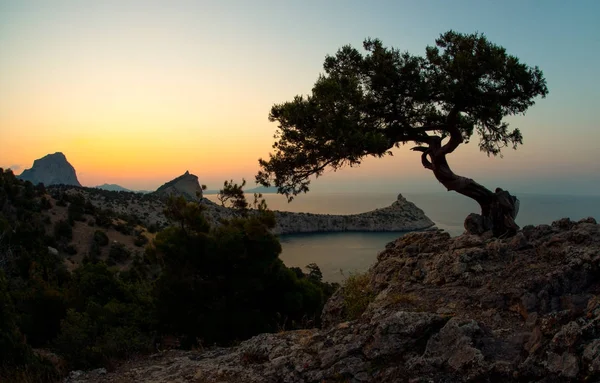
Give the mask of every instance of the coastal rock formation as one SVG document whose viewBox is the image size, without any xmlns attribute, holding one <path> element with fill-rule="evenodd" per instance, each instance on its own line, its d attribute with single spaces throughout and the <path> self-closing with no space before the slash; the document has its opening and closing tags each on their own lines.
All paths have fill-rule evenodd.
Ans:
<svg viewBox="0 0 600 383">
<path fill-rule="evenodd" d="M 32 168 L 24 170 L 18 177 L 19 178 L 33 183 L 34 184 L 42 183 L 47 186 L 60 184 L 77 186 L 81 186 L 77 178 L 75 169 L 67 160 L 64 154 L 60 152 L 55 152 L 57 153 L 47 155 L 34 161 Z"/>
<path fill-rule="evenodd" d="M 161 198 L 173 195 L 178 196 L 182 196 L 188 200 L 193 201 L 202 200 L 202 188 L 198 181 L 198 177 L 186 171 L 184 174 L 164 184 L 153 193 L 154 194 Z"/>
<path fill-rule="evenodd" d="M 300 213 L 280 211 L 275 211 L 276 225 L 272 232 L 279 234 L 326 232 L 361 231 L 409 231 L 420 230 L 432 227 L 434 223 L 428 218 L 422 210 L 399 194 L 395 202 L 391 206 L 359 214 L 343 215 Z M 217 222 L 221 218 L 230 218 L 235 212 L 207 200 L 202 201 L 207 207 L 206 214 L 212 222 Z"/>
<path fill-rule="evenodd" d="M 296 213 L 276 211 L 276 226 L 273 231 L 277 234 L 320 232 L 361 231 L 407 231 L 420 230 L 432 227 L 434 223 L 428 218 L 422 210 L 399 194 L 396 201 L 390 206 L 359 214 L 343 215 Z"/>
<path fill-rule="evenodd" d="M 348 321 L 345 311 L 347 303 L 344 289 L 339 290 L 329 301 L 323 312 L 324 328 L 258 335 L 231 348 L 212 348 L 202 351 L 164 351 L 150 357 L 128 362 L 113 371 L 73 372 L 66 382 L 231 382 L 505 382 L 599 381 L 600 371 L 600 227 L 592 217 L 578 222 L 562 219 L 550 225 L 528 226 L 509 239 L 486 238 L 467 234 L 453 238 L 441 231 L 408 234 L 387 245 L 369 272 L 363 292 L 371 298 L 368 307 L 357 319 Z"/>
</svg>

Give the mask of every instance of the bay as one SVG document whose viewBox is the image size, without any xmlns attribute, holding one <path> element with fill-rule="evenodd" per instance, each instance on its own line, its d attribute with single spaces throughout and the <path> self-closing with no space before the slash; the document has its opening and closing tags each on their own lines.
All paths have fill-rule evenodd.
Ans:
<svg viewBox="0 0 600 383">
<path fill-rule="evenodd" d="M 340 282 L 351 273 L 364 272 L 375 262 L 378 253 L 384 249 L 386 244 L 405 234 L 404 232 L 343 232 L 341 233 L 317 233 L 284 235 L 280 237 L 282 248 L 281 258 L 287 266 L 305 267 L 308 263 L 315 263 L 321 268 L 325 281 Z M 272 210 L 329 214 L 354 214 L 388 206 L 396 200 L 397 194 L 392 192 L 372 193 L 349 192 L 345 193 L 310 193 L 299 196 L 289 204 L 283 196 L 275 194 L 263 195 Z M 600 221 L 600 196 L 541 195 L 516 193 L 520 201 L 520 210 L 516 221 L 521 227 L 528 225 L 550 224 L 555 220 L 566 217 L 576 220 L 588 217 L 593 217 Z M 407 193 L 402 195 L 422 209 L 427 216 L 434 221 L 437 227 L 448 232 L 453 236 L 463 234 L 463 220 L 470 212 L 479 212 L 479 206 L 473 201 L 456 193 Z M 209 195 L 208 198 L 216 202 L 216 196 Z"/>
</svg>

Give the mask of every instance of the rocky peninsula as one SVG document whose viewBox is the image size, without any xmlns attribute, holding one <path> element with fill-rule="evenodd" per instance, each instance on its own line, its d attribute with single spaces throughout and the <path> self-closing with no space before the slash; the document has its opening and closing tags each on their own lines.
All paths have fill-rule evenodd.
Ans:
<svg viewBox="0 0 600 383">
<path fill-rule="evenodd" d="M 358 231 L 377 232 L 412 231 L 430 228 L 435 225 L 425 214 L 422 210 L 399 194 L 396 201 L 389 206 L 371 211 L 358 214 L 342 215 L 300 213 L 281 211 L 275 211 L 276 225 L 272 232 L 276 234 Z M 234 212 L 230 210 L 205 199 L 203 203 L 208 207 L 206 215 L 215 223 L 220 218 L 233 216 Z"/>
<path fill-rule="evenodd" d="M 199 382 L 245 383 L 398 382 L 594 382 L 600 378 L 600 227 L 592 217 L 578 222 L 563 219 L 547 225 L 525 227 L 510 239 L 499 239 L 467 234 L 453 238 L 445 232 L 435 231 L 408 234 L 387 245 L 367 274 L 361 292 L 368 305 L 355 319 L 349 320 L 347 311 L 352 299 L 344 289 L 338 290 L 324 308 L 322 328 L 257 335 L 235 347 L 188 351 L 163 351 L 149 357 L 131 360 L 110 373 L 103 369 L 87 372 L 73 371 L 66 382 Z"/>
</svg>

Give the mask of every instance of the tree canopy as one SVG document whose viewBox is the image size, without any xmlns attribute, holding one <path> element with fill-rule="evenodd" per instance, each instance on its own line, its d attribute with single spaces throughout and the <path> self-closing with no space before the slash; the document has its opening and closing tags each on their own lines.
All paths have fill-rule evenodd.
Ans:
<svg viewBox="0 0 600 383">
<path fill-rule="evenodd" d="M 335 169 L 358 165 L 367 156 L 381 157 L 392 154 L 391 149 L 411 142 L 417 144 L 414 150 L 423 152 L 422 163 L 450 190 L 461 191 L 457 179 L 445 162 L 445 155 L 451 153 L 463 142 L 468 142 L 475 133 L 479 137 L 479 149 L 488 155 L 499 155 L 505 147 L 517 148 L 524 141 L 519 128 L 512 129 L 504 120 L 506 116 L 524 114 L 538 96 L 545 97 L 548 91 L 542 71 L 537 67 L 525 66 L 517 57 L 507 54 L 503 47 L 493 44 L 482 33 L 466 34 L 450 31 L 443 34 L 420 56 L 387 47 L 378 39 L 365 39 L 362 51 L 345 45 L 334 55 L 325 57 L 323 69 L 309 95 L 296 97 L 291 101 L 272 106 L 268 120 L 279 123 L 269 160 L 259 159 L 261 169 L 256 177 L 257 182 L 265 186 L 273 185 L 290 200 L 297 194 L 309 191 L 310 176 L 319 176 L 328 168 Z"/>
</svg>

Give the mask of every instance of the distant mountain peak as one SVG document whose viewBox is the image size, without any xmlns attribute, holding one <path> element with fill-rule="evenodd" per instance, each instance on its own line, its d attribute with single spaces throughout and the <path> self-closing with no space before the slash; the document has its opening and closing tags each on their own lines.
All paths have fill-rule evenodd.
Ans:
<svg viewBox="0 0 600 383">
<path fill-rule="evenodd" d="M 106 184 L 99 185 L 94 187 L 94 188 L 111 191 L 125 191 L 129 192 L 132 190 L 123 187 L 119 185 L 115 184 L 110 184 L 104 183 Z"/>
<path fill-rule="evenodd" d="M 165 197 L 171 195 L 175 195 L 182 196 L 188 200 L 195 200 L 202 199 L 203 195 L 203 192 L 198 180 L 197 176 L 186 171 L 183 175 L 177 177 L 159 187 L 154 193 L 162 197 Z"/>
<path fill-rule="evenodd" d="M 55 153 L 47 155 L 34 161 L 32 168 L 24 170 L 18 177 L 24 180 L 29 181 L 35 184 L 42 183 L 45 185 L 61 184 L 68 185 L 81 186 L 77 178 L 75 169 L 67 160 L 66 156 L 61 152 L 55 152 Z"/>
</svg>

